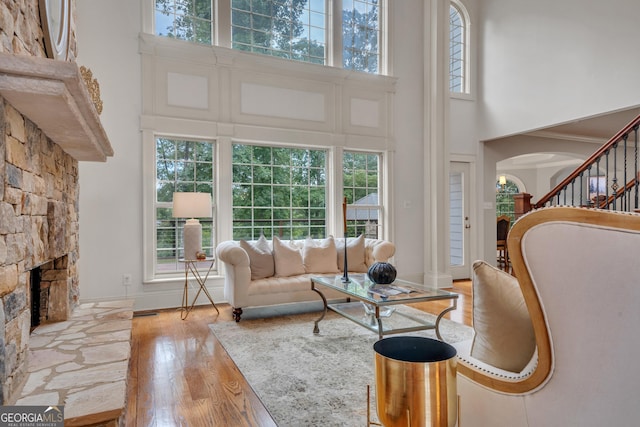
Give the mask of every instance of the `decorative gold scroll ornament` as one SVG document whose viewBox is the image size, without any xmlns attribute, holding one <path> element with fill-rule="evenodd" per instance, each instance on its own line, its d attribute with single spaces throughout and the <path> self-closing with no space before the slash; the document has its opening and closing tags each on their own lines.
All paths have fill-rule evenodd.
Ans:
<svg viewBox="0 0 640 427">
<path fill-rule="evenodd" d="M 100 97 L 100 87 L 97 79 L 94 79 L 93 76 L 92 71 L 84 66 L 80 66 L 80 71 L 86 85 L 95 107 L 98 114 L 101 114 L 103 107 L 103 103 Z"/>
</svg>

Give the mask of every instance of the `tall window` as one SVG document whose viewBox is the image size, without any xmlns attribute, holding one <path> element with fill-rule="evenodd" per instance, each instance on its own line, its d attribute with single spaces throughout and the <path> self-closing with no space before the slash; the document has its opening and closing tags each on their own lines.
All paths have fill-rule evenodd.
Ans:
<svg viewBox="0 0 640 427">
<path fill-rule="evenodd" d="M 450 65 L 449 69 L 450 81 L 450 92 L 455 93 L 468 93 L 467 60 L 468 55 L 467 36 L 467 27 L 468 25 L 466 15 L 462 6 L 456 2 L 452 2 L 450 6 L 450 24 L 449 28 L 450 42 Z"/>
<path fill-rule="evenodd" d="M 325 150 L 319 150 L 234 144 L 232 161 L 233 169 L 233 239 L 256 239 L 262 234 L 269 238 L 275 235 L 284 239 L 300 239 L 309 236 L 313 238 L 321 238 L 326 236 L 326 160 L 327 156 Z"/>
<path fill-rule="evenodd" d="M 380 191 L 380 155 L 375 153 L 345 152 L 343 159 L 343 191 L 348 203 L 347 216 L 347 235 L 356 236 L 363 234 L 370 238 L 380 238 L 382 234 L 380 228 L 382 224 L 382 208 L 379 197 Z"/>
<path fill-rule="evenodd" d="M 510 217 L 512 225 L 515 220 L 515 205 L 513 196 L 521 192 L 517 184 L 513 181 L 505 177 L 504 182 L 501 183 L 500 179 L 496 181 L 496 216 L 506 215 Z"/>
<path fill-rule="evenodd" d="M 177 261 L 183 256 L 183 243 L 182 238 L 184 224 L 187 218 L 173 218 L 172 213 L 173 192 L 204 192 L 214 194 L 214 143 L 206 141 L 193 141 L 160 137 L 156 137 L 156 195 L 155 199 L 156 273 L 171 273 L 183 268 Z M 203 231 L 203 249 L 208 256 L 212 256 L 215 247 L 214 236 L 214 230 L 212 218 L 202 218 L 201 222 Z"/>
<path fill-rule="evenodd" d="M 380 54 L 379 43 L 380 37 L 379 0 L 343 0 L 342 20 L 343 24 L 343 68 L 374 73 L 379 73 Z"/>
<path fill-rule="evenodd" d="M 212 2 L 209 0 L 155 0 L 155 26 L 157 35 L 186 40 L 202 44 L 212 44 L 213 19 L 212 12 Z"/>
<path fill-rule="evenodd" d="M 224 47 L 289 59 L 319 64 L 341 66 L 345 68 L 371 73 L 381 73 L 381 11 L 383 0 L 342 0 L 342 11 L 337 11 L 342 16 L 342 25 L 335 28 L 329 25 L 328 10 L 333 3 L 329 0 L 147 0 L 155 2 L 155 34 L 205 44 L 215 44 L 214 29 L 230 28 L 230 38 L 225 35 L 219 37 L 221 43 L 225 43 Z M 342 64 L 334 64 L 328 54 L 330 46 L 336 52 L 341 52 Z M 228 16 L 213 16 L 213 10 L 230 10 Z M 342 47 L 337 45 L 341 39 Z"/>
</svg>

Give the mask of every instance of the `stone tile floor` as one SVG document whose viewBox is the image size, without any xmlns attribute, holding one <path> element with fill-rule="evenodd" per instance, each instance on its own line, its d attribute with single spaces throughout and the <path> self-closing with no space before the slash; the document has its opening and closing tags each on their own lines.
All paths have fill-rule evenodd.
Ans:
<svg viewBox="0 0 640 427">
<path fill-rule="evenodd" d="M 133 312 L 133 300 L 82 304 L 74 310 L 69 320 L 39 326 L 32 332 L 29 342 L 28 378 L 16 405 L 64 405 L 65 425 L 82 425 L 89 424 L 116 425 L 126 406 L 126 385 L 131 348 L 130 344 Z"/>
</svg>

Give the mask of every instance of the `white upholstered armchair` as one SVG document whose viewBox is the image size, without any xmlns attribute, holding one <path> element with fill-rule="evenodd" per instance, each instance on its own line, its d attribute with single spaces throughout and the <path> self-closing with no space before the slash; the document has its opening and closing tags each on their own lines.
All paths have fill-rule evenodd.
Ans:
<svg viewBox="0 0 640 427">
<path fill-rule="evenodd" d="M 514 272 L 530 317 L 536 348 L 529 362 L 518 373 L 498 368 L 471 356 L 469 343 L 459 344 L 458 384 L 459 406 L 458 427 L 486 427 L 621 426 L 636 425 L 640 417 L 638 395 L 640 339 L 636 331 L 640 323 L 640 215 L 571 207 L 553 207 L 532 212 L 518 220 L 510 231 L 508 245 Z M 495 304 L 485 310 L 498 309 Z"/>
</svg>

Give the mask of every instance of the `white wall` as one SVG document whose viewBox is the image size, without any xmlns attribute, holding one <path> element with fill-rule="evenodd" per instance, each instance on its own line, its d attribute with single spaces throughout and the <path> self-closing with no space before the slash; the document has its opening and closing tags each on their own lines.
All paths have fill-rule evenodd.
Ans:
<svg viewBox="0 0 640 427">
<path fill-rule="evenodd" d="M 590 1 L 578 0 L 486 0 L 481 2 L 479 8 L 481 56 L 480 67 L 480 88 L 482 100 L 482 124 L 479 139 L 484 140 L 538 128 L 640 104 L 640 92 L 633 89 L 640 63 L 640 58 L 637 54 L 637 18 L 640 14 L 640 2 L 633 0 Z"/>
<path fill-rule="evenodd" d="M 141 287 L 142 243 L 141 221 L 142 203 L 142 188 L 141 151 L 139 126 L 141 85 L 140 62 L 137 42 L 140 24 L 139 2 L 127 0 L 114 0 L 107 2 L 95 0 L 77 1 L 78 63 L 89 67 L 99 82 L 104 107 L 101 119 L 115 152 L 115 156 L 104 163 L 80 162 L 79 170 L 80 178 L 80 300 L 117 298 L 139 292 Z M 127 290 L 122 284 L 123 273 L 132 274 L 133 286 Z"/>
<path fill-rule="evenodd" d="M 394 124 L 396 139 L 396 150 L 394 154 L 394 169 L 393 198 L 395 206 L 395 214 L 394 229 L 397 246 L 395 261 L 399 274 L 403 277 L 415 280 L 422 279 L 424 246 L 416 236 L 423 236 L 425 219 L 424 206 L 423 176 L 426 172 L 423 161 L 423 122 L 424 102 L 422 97 L 424 68 L 422 63 L 424 44 L 422 36 L 423 4 L 422 0 L 409 0 L 400 2 L 391 1 L 391 20 L 390 24 L 393 34 L 391 49 L 393 56 L 392 68 L 394 75 L 398 77 L 396 88 Z"/>
</svg>

